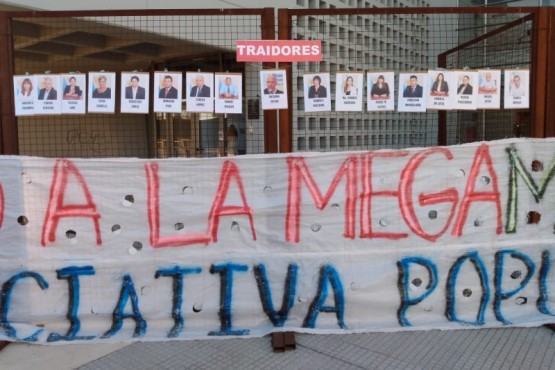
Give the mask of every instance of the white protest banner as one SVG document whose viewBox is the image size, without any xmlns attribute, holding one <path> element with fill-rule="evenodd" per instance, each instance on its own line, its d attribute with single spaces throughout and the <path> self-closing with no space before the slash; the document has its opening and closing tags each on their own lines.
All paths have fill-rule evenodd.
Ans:
<svg viewBox="0 0 555 370">
<path fill-rule="evenodd" d="M 303 153 L 198 159 L 50 159 L 6 156 L 0 158 L 0 340 L 61 344 L 71 342 L 109 342 L 139 340 L 195 339 L 234 336 L 260 336 L 279 329 L 315 333 L 344 333 L 425 329 L 449 329 L 514 326 L 536 326 L 553 321 L 555 313 L 553 261 L 555 257 L 553 226 L 555 222 L 555 139 L 514 139 L 495 142 L 407 150 L 328 153 Z"/>
</svg>

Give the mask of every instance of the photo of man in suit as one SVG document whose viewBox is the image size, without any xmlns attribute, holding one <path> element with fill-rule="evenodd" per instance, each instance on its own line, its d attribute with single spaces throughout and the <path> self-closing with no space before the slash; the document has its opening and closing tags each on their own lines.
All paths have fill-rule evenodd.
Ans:
<svg viewBox="0 0 555 370">
<path fill-rule="evenodd" d="M 470 78 L 468 75 L 464 75 L 466 76 L 463 76 L 463 83 L 460 85 L 459 86 L 457 90 L 457 94 L 464 95 L 472 95 L 473 91 L 473 87 L 474 86 L 470 85 Z"/>
<path fill-rule="evenodd" d="M 277 89 L 277 80 L 275 76 L 276 75 L 271 74 L 267 76 L 266 81 L 266 87 L 263 92 L 267 95 L 270 94 L 283 94 L 283 91 Z"/>
<path fill-rule="evenodd" d="M 197 75 L 195 79 L 195 86 L 193 86 L 190 93 L 190 97 L 203 97 L 208 98 L 211 96 L 210 93 L 210 87 L 204 84 L 204 77 L 201 75 Z"/>
<path fill-rule="evenodd" d="M 409 86 L 406 87 L 403 92 L 403 97 L 414 98 L 422 98 L 423 94 L 423 90 L 422 86 L 418 84 L 418 80 L 416 75 L 411 75 L 410 78 L 410 82 Z"/>
<path fill-rule="evenodd" d="M 130 80 L 131 85 L 126 87 L 125 90 L 125 99 L 129 99 L 144 100 L 145 98 L 145 88 L 140 86 L 139 85 L 139 77 L 135 75 L 133 75 Z"/>
<path fill-rule="evenodd" d="M 163 82 L 163 86 L 159 91 L 159 98 L 164 99 L 177 99 L 178 93 L 177 89 L 173 86 L 173 79 L 171 75 L 165 75 L 164 78 Z"/>
<path fill-rule="evenodd" d="M 51 78 L 46 76 L 43 80 L 43 84 L 44 88 L 40 89 L 38 97 L 38 100 L 57 100 L 57 92 L 52 86 L 53 83 Z"/>
</svg>

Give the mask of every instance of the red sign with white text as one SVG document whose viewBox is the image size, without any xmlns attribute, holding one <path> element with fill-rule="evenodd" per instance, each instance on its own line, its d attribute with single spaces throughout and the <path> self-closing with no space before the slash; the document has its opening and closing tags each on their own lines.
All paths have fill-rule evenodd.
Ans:
<svg viewBox="0 0 555 370">
<path fill-rule="evenodd" d="M 240 62 L 291 62 L 314 61 L 322 61 L 322 55 L 321 40 L 238 40 L 236 44 L 236 59 Z"/>
</svg>

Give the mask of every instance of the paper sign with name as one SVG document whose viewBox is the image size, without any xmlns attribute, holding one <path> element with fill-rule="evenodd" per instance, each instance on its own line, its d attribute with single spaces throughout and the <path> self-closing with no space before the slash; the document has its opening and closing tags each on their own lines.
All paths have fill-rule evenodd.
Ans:
<svg viewBox="0 0 555 370">
<path fill-rule="evenodd" d="M 428 74 L 423 72 L 405 72 L 399 74 L 398 106 L 398 112 L 426 112 L 426 104 L 428 94 L 424 93 L 428 90 Z"/>
<path fill-rule="evenodd" d="M 121 85 L 120 96 L 121 106 L 120 111 L 123 113 L 132 113 L 145 114 L 149 112 L 150 80 L 150 74 L 143 72 L 121 72 Z"/>
<path fill-rule="evenodd" d="M 307 74 L 303 75 L 305 99 L 304 98 L 306 112 L 314 112 L 331 111 L 331 101 L 329 89 L 330 83 L 330 73 L 319 73 L 317 74 Z"/>
<path fill-rule="evenodd" d="M 336 90 L 335 111 L 362 111 L 363 93 L 363 84 L 364 76 L 362 72 L 338 72 L 336 75 Z"/>
<path fill-rule="evenodd" d="M 499 70 L 478 70 L 478 77 L 479 81 L 477 108 L 480 109 L 500 109 L 501 71 Z"/>
<path fill-rule="evenodd" d="M 453 90 L 455 85 L 452 79 L 452 73 L 442 70 L 428 70 L 428 84 L 429 88 L 427 92 L 428 96 L 427 103 L 427 108 L 435 110 L 447 110 L 452 109 L 452 96 L 455 95 Z"/>
<path fill-rule="evenodd" d="M 233 113 L 238 114 L 242 113 L 242 74 L 238 73 L 215 73 L 215 80 L 218 90 L 215 101 L 215 113 Z"/>
<path fill-rule="evenodd" d="M 180 113 L 182 110 L 182 72 L 177 72 L 160 71 L 154 73 L 154 112 Z"/>
<path fill-rule="evenodd" d="M 242 62 L 317 62 L 322 61 L 322 48 L 320 40 L 238 40 L 236 43 L 236 53 L 237 61 Z"/>
<path fill-rule="evenodd" d="M 88 107 L 88 112 L 103 113 L 114 113 L 115 111 L 116 78 L 115 72 L 89 72 Z"/>
<path fill-rule="evenodd" d="M 394 71 L 376 71 L 367 73 L 367 90 L 368 102 L 367 111 L 394 111 Z"/>
<path fill-rule="evenodd" d="M 187 112 L 201 112 L 212 113 L 214 110 L 214 73 L 186 72 L 187 92 L 187 101 L 186 108 Z"/>
<path fill-rule="evenodd" d="M 33 76 L 29 75 L 13 75 L 13 87 L 15 114 L 17 116 L 29 116 L 35 114 L 35 105 L 36 91 L 33 87 L 34 83 L 33 80 Z"/>
<path fill-rule="evenodd" d="M 453 105 L 454 108 L 460 110 L 477 110 L 478 92 L 477 84 L 478 82 L 478 71 L 473 71 L 463 70 L 461 71 L 456 71 L 450 72 L 455 76 L 456 90 L 456 94 L 454 94 Z"/>
<path fill-rule="evenodd" d="M 0 158 L 0 340 L 15 340 L 48 344 L 261 336 L 277 330 L 324 333 L 529 326 L 552 322 L 555 315 L 555 247 L 552 228 L 555 223 L 555 139 L 513 139 L 495 142 L 418 149 L 329 153 L 303 153 L 198 159 L 54 159 L 6 156 Z"/>
<path fill-rule="evenodd" d="M 529 108 L 529 70 L 505 70 L 505 78 L 504 109 L 522 109 Z"/>
<path fill-rule="evenodd" d="M 288 106 L 287 85 L 286 80 L 286 70 L 264 70 L 260 72 L 260 93 L 262 100 L 262 110 L 282 109 L 286 109 Z"/>
<path fill-rule="evenodd" d="M 86 83 L 86 74 L 61 74 L 62 86 L 62 104 L 61 108 L 63 114 L 86 114 L 86 98 L 87 94 Z"/>
<path fill-rule="evenodd" d="M 34 75 L 34 79 L 37 92 L 37 97 L 35 101 L 35 114 L 61 114 L 61 79 L 60 75 L 46 74 L 48 75 Z"/>
</svg>

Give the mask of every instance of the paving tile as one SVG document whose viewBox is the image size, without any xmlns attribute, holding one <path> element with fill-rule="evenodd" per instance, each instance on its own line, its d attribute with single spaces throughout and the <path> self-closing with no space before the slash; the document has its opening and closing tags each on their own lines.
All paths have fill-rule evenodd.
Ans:
<svg viewBox="0 0 555 370">
<path fill-rule="evenodd" d="M 119 369 L 125 370 L 160 369 L 240 369 L 244 370 L 257 369 L 277 370 L 344 369 L 354 370 L 369 369 L 413 369 L 417 370 L 430 369 L 555 369 L 555 333 L 544 327 L 532 328 L 512 328 L 409 332 L 327 335 L 296 334 L 297 349 L 274 353 L 269 336 L 263 338 L 157 342 L 138 342 L 81 366 L 80 370 Z"/>
</svg>

